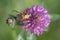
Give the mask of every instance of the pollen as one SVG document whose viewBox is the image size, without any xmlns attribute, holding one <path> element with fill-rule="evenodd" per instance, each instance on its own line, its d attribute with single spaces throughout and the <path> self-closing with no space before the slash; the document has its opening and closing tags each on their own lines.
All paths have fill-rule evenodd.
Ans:
<svg viewBox="0 0 60 40">
<path fill-rule="evenodd" d="M 27 13 L 24 17 L 24 19 L 29 19 L 30 15 L 28 14 Z"/>
</svg>

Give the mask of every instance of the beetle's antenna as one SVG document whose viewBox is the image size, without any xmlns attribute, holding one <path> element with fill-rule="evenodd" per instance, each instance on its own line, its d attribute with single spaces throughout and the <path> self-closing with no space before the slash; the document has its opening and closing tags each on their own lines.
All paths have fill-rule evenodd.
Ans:
<svg viewBox="0 0 60 40">
<path fill-rule="evenodd" d="M 21 13 L 19 11 L 15 10 L 11 11 L 14 12 Z"/>
</svg>

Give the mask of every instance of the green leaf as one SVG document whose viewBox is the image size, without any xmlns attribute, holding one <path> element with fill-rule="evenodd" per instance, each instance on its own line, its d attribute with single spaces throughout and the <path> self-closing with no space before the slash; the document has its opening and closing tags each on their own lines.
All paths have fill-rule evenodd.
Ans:
<svg viewBox="0 0 60 40">
<path fill-rule="evenodd" d="M 49 16 L 52 21 L 56 21 L 56 20 L 60 19 L 60 15 L 56 14 L 49 14 Z"/>
<path fill-rule="evenodd" d="M 36 40 L 36 36 L 30 33 L 27 33 L 26 37 L 27 35 L 26 39 L 29 40 Z"/>
</svg>

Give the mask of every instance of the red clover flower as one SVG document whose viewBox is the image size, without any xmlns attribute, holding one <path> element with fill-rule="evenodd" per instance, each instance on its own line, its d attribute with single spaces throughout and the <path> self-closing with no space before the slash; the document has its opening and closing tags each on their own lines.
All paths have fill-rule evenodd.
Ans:
<svg viewBox="0 0 60 40">
<path fill-rule="evenodd" d="M 22 18 L 23 25 L 23 29 L 27 31 L 28 32 L 32 33 L 33 34 L 41 35 L 42 34 L 46 31 L 46 27 L 50 24 L 50 20 L 49 15 L 47 12 L 47 10 L 40 6 L 36 5 L 35 5 L 30 8 L 25 9 L 23 13 L 24 13 L 23 20 Z"/>
</svg>

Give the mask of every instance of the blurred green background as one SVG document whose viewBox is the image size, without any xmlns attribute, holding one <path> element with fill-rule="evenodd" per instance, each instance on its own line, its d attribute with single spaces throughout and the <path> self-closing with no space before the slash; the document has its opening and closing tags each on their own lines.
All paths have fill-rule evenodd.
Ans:
<svg viewBox="0 0 60 40">
<path fill-rule="evenodd" d="M 60 0 L 0 0 L 0 40 L 14 40 L 13 36 L 12 35 L 12 31 L 11 27 L 9 27 L 6 23 L 6 19 L 8 15 L 9 14 L 16 15 L 18 13 L 12 13 L 12 10 L 16 10 L 21 11 L 28 7 L 30 7 L 34 5 L 39 5 L 45 7 L 48 11 L 49 14 L 52 14 L 53 17 L 53 14 L 56 15 L 58 15 L 56 16 L 55 16 L 52 18 L 57 20 L 53 21 L 55 20 L 52 20 L 50 26 L 49 24 L 49 29 L 47 33 L 46 31 L 43 35 L 37 36 L 37 40 L 60 40 L 60 18 L 57 19 L 54 17 L 57 17 L 59 14 L 60 16 Z M 21 26 L 17 25 L 16 24 L 15 30 L 18 36 L 18 34 L 19 34 L 21 30 Z"/>
</svg>

